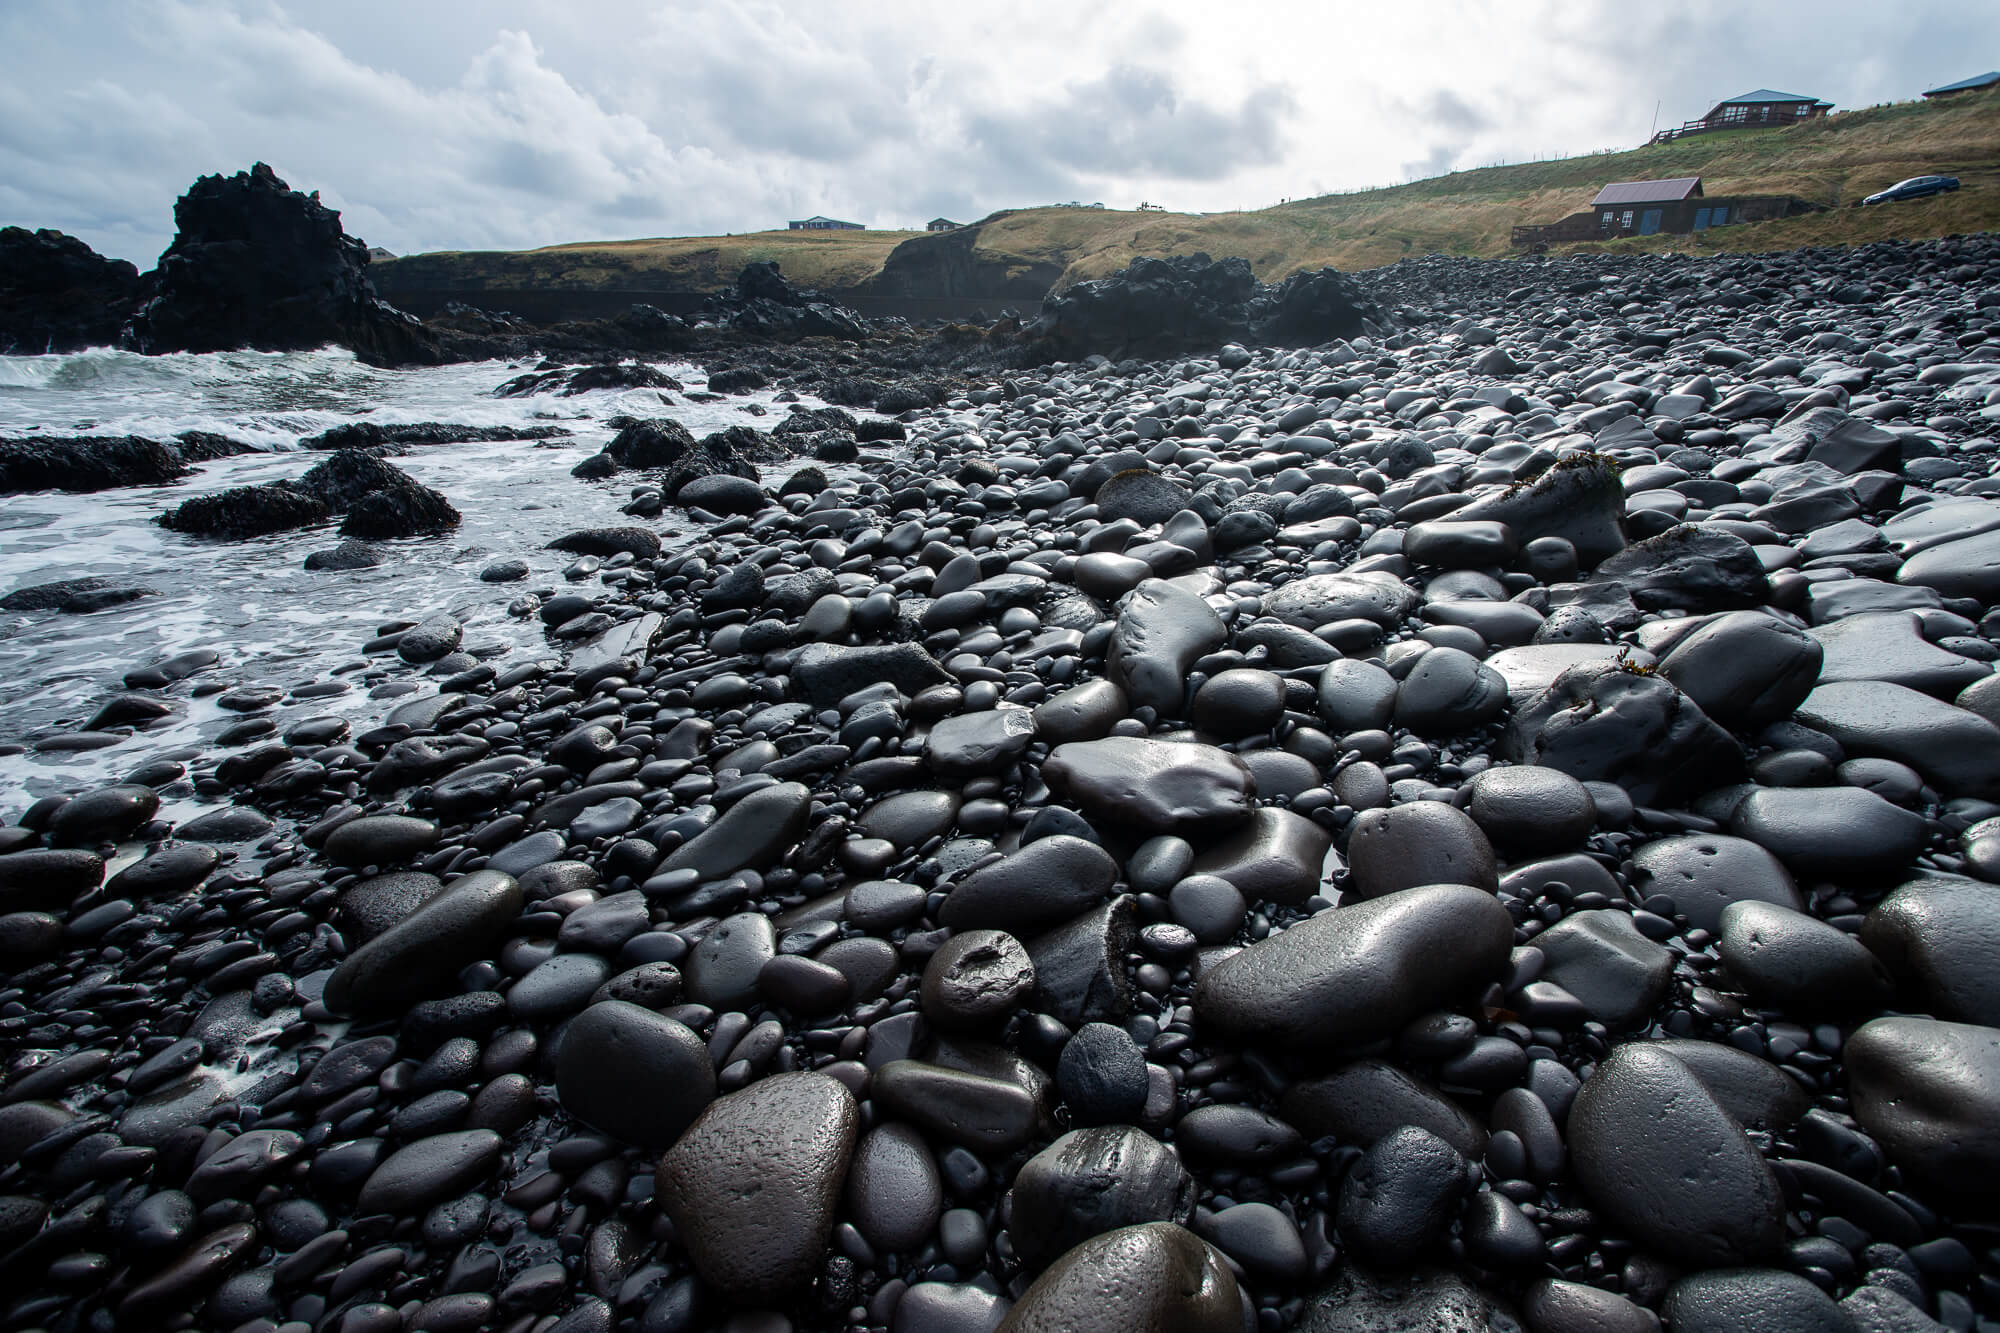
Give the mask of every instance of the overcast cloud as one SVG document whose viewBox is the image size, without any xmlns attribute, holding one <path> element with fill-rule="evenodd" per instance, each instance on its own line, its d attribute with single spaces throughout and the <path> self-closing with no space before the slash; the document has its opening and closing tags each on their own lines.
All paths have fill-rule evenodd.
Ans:
<svg viewBox="0 0 2000 1333">
<path fill-rule="evenodd" d="M 342 211 L 348 231 L 395 251 L 526 247 L 567 241 L 760 230 L 818 212 L 889 228 L 1067 199 L 1217 212 L 1505 161 L 1640 144 L 1654 126 L 1694 118 L 1720 98 L 1762 86 L 1817 96 L 1847 109 L 1896 99 L 2000 65 L 2000 6 L 1937 0 L 1780 6 L 1697 2 L 1655 7 L 1573 0 L 1417 0 L 1217 6 L 1112 1 L 953 8 L 919 0 L 849 0 L 844 4 L 665 0 L 286 3 L 269 0 L 9 0 L 0 7 L 0 223 L 56 227 L 147 268 L 172 235 L 172 201 L 199 174 L 242 170 L 258 159 Z"/>
</svg>

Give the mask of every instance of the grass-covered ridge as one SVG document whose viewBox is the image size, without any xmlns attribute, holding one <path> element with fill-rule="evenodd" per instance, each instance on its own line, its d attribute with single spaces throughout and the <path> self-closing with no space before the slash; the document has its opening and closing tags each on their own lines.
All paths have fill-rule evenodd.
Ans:
<svg viewBox="0 0 2000 1333">
<path fill-rule="evenodd" d="M 1607 248 L 1700 252 L 1773 250 L 1898 238 L 1917 239 L 2000 228 L 2000 89 L 1929 102 L 1908 102 L 1844 113 L 1782 129 L 1728 131 L 1618 152 L 1457 172 L 1400 186 L 1303 200 L 1252 212 L 1200 215 L 1058 208 L 1010 210 L 983 221 L 969 258 L 983 274 L 1060 271 L 1060 285 L 1108 274 L 1138 256 L 1199 252 L 1245 258 L 1267 282 L 1305 268 L 1364 269 L 1431 252 L 1489 257 L 1508 254 L 1512 226 L 1551 222 L 1585 207 L 1596 190 L 1609 181 L 1700 175 L 1708 195 L 1792 194 L 1829 207 L 1824 214 L 1713 230 L 1698 237 L 1664 236 L 1600 243 Z M 577 243 L 521 252 L 440 252 L 384 262 L 375 274 L 384 287 L 550 288 L 705 291 L 722 289 L 751 260 L 776 260 L 794 281 L 835 290 L 863 288 L 897 246 L 922 232 L 775 232 L 742 235 Z M 1957 175 L 1965 184 L 1957 194 L 1879 207 L 1851 208 L 1852 201 L 1905 177 L 1935 172 Z"/>
</svg>

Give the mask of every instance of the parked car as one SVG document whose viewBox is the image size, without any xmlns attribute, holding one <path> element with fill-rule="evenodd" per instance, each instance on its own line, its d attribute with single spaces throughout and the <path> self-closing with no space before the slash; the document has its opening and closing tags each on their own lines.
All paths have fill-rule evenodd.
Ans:
<svg viewBox="0 0 2000 1333">
<path fill-rule="evenodd" d="M 1938 175 L 1926 175 L 1907 179 L 1865 198 L 1863 204 L 1873 204 L 1899 201 L 1959 190 L 1961 183 L 1957 177 Z"/>
</svg>

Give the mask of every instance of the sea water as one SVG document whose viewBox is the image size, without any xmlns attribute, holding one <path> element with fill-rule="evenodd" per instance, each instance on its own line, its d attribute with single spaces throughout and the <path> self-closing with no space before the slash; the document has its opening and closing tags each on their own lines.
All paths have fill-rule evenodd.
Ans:
<svg viewBox="0 0 2000 1333">
<path fill-rule="evenodd" d="M 378 370 L 330 348 L 308 353 L 137 354 L 112 350 L 0 359 L 0 435 L 130 435 L 166 440 L 187 429 L 215 432 L 254 446 L 257 452 L 207 463 L 176 484 L 79 494 L 48 492 L 0 497 L 0 595 L 33 584 L 98 574 L 141 584 L 156 594 L 93 614 L 0 613 L 0 743 L 26 745 L 25 753 L 0 757 L 0 821 L 10 821 L 36 797 L 118 780 L 151 760 L 200 748 L 242 718 L 182 685 L 169 692 L 176 713 L 103 750 L 37 751 L 35 741 L 80 726 L 121 687 L 124 672 L 175 652 L 211 648 L 223 659 L 198 681 L 294 687 L 334 679 L 352 683 L 345 693 L 282 704 L 274 716 L 282 727 L 312 716 L 339 715 L 364 730 L 398 701 L 436 691 L 434 682 L 411 673 L 418 690 L 385 703 L 354 670 L 364 644 L 386 622 L 450 613 L 463 621 L 468 649 L 506 649 L 499 666 L 554 656 L 538 619 L 510 617 L 506 607 L 524 588 L 560 586 L 575 557 L 544 549 L 549 541 L 579 528 L 640 522 L 619 513 L 639 475 L 585 483 L 569 470 L 612 438 L 606 419 L 622 414 L 678 420 L 697 436 L 737 424 L 769 429 L 789 410 L 768 391 L 706 403 L 652 389 L 501 399 L 492 390 L 527 367 L 498 361 L 402 370 Z M 155 516 L 193 495 L 298 476 L 327 455 L 299 449 L 299 441 L 338 424 L 361 422 L 565 426 L 570 438 L 412 447 L 390 461 L 454 503 L 464 523 L 448 536 L 379 542 L 383 564 L 359 571 L 306 571 L 304 557 L 339 542 L 333 525 L 239 541 L 200 539 L 162 529 Z M 527 584 L 487 584 L 477 574 L 492 560 L 515 557 L 532 566 Z M 644 521 L 671 547 L 699 530 L 671 508 L 663 519 Z M 707 382 L 700 366 L 663 360 L 656 366 L 695 392 Z"/>
</svg>

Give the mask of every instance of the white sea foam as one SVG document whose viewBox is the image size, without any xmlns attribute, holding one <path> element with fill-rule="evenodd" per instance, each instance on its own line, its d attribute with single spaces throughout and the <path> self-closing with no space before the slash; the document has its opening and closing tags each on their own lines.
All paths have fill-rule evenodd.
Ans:
<svg viewBox="0 0 2000 1333">
<path fill-rule="evenodd" d="M 585 484 L 567 472 L 610 438 L 602 420 L 619 413 L 675 417 L 698 436 L 733 424 L 772 425 L 787 411 L 767 393 L 708 404 L 662 403 L 654 390 L 602 391 L 571 397 L 493 398 L 492 389 L 525 368 L 498 362 L 393 371 L 364 366 L 345 351 L 148 356 L 101 348 L 67 356 L 0 357 L 0 435 L 133 434 L 164 439 L 186 430 L 215 431 L 264 451 L 210 462 L 178 484 L 75 495 L 44 493 L 0 498 L 0 592 L 59 579 L 102 574 L 152 587 L 158 594 L 87 616 L 0 612 L 0 742 L 22 743 L 85 723 L 131 669 L 170 653 L 205 647 L 222 653 L 223 666 L 202 679 L 298 686 L 360 661 L 360 647 L 383 622 L 449 611 L 465 622 L 467 645 L 505 646 L 518 661 L 548 651 L 537 621 L 510 620 L 504 606 L 522 587 L 480 583 L 476 574 L 493 558 L 524 556 L 533 570 L 528 586 L 559 584 L 573 558 L 544 550 L 547 541 L 575 528 L 633 522 L 619 513 L 631 479 Z M 297 452 L 300 438 L 354 420 L 564 426 L 576 433 L 567 439 L 419 447 L 393 458 L 396 465 L 446 495 L 465 517 L 459 530 L 442 538 L 381 543 L 388 559 L 376 569 L 307 573 L 303 557 L 339 540 L 330 526 L 239 543 L 202 541 L 166 531 L 151 520 L 197 493 L 296 476 L 323 456 Z M 0 820 L 36 797 L 118 778 L 154 758 L 192 750 L 241 718 L 182 688 L 172 692 L 176 715 L 105 751 L 0 757 Z M 331 713 L 369 726 L 388 706 L 355 671 L 347 694 L 282 706 L 280 725 Z M 705 383 L 698 366 L 662 361 L 659 367 L 694 389 Z M 763 419 L 745 412 L 747 402 L 767 409 Z"/>
</svg>

